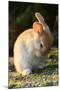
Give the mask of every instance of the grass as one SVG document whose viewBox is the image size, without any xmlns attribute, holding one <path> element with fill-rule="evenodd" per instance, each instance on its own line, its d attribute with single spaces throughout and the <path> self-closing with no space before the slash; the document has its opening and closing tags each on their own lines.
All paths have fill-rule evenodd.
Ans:
<svg viewBox="0 0 60 90">
<path fill-rule="evenodd" d="M 40 87 L 53 86 L 57 86 L 58 84 L 59 77 L 58 76 L 58 50 L 59 49 L 55 48 L 51 50 L 48 55 L 48 60 L 49 58 L 47 65 L 48 66 L 42 69 L 37 69 L 33 70 L 33 74 L 26 76 L 22 77 L 19 73 L 16 72 L 12 63 L 9 63 L 9 73 L 8 77 L 9 75 L 8 80 L 9 78 L 8 83 L 8 88 L 25 88 L 36 87 Z"/>
</svg>

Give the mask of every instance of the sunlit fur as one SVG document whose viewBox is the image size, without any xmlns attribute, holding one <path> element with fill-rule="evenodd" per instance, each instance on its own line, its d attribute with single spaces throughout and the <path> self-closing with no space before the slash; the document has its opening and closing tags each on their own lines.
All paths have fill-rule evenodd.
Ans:
<svg viewBox="0 0 60 90">
<path fill-rule="evenodd" d="M 17 71 L 18 72 L 23 75 L 27 75 L 31 73 L 32 71 L 31 72 L 32 68 L 40 66 L 41 67 L 45 66 L 45 60 L 46 62 L 45 58 L 45 54 L 47 54 L 51 46 L 52 42 L 52 40 L 48 33 L 47 34 L 44 30 L 43 33 L 41 35 L 34 32 L 34 29 L 30 28 L 32 29 L 29 29 L 20 34 L 15 43 L 14 48 L 14 64 Z M 40 43 L 43 43 L 43 48 L 40 47 Z"/>
</svg>

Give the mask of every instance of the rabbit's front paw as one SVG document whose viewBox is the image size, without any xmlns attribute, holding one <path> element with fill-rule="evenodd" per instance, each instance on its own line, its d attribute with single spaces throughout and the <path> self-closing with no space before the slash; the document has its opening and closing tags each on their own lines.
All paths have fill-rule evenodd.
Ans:
<svg viewBox="0 0 60 90">
<path fill-rule="evenodd" d="M 25 69 L 24 71 L 23 69 L 22 76 L 23 76 L 31 74 L 33 72 L 29 69 Z"/>
</svg>

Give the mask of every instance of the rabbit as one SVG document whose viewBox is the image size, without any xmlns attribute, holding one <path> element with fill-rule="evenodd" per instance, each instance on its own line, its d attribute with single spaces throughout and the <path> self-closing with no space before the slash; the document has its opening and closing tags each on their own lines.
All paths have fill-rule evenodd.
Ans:
<svg viewBox="0 0 60 90">
<path fill-rule="evenodd" d="M 38 20 L 38 21 L 33 23 L 32 28 L 26 30 L 19 35 L 14 45 L 14 64 L 17 72 L 21 74 L 22 74 L 22 76 L 28 75 L 32 73 L 32 69 L 35 68 L 40 67 L 38 68 L 43 68 L 45 65 L 47 58 L 46 60 L 46 55 L 47 55 L 50 49 L 53 42 L 53 38 L 52 34 L 49 29 L 48 25 L 45 23 L 44 19 L 41 14 L 37 12 L 36 14 L 35 12 L 35 15 Z"/>
</svg>

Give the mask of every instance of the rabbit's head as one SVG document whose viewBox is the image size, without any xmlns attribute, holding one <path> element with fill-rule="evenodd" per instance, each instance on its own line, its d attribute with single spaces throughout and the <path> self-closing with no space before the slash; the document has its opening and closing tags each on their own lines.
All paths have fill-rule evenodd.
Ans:
<svg viewBox="0 0 60 90">
<path fill-rule="evenodd" d="M 48 26 L 47 25 L 44 31 L 43 27 L 42 24 L 41 24 L 38 22 L 34 22 L 33 24 L 34 38 L 34 52 L 36 56 L 45 56 L 49 51 L 53 42 L 53 37 L 50 31 L 49 30 Z"/>
</svg>

